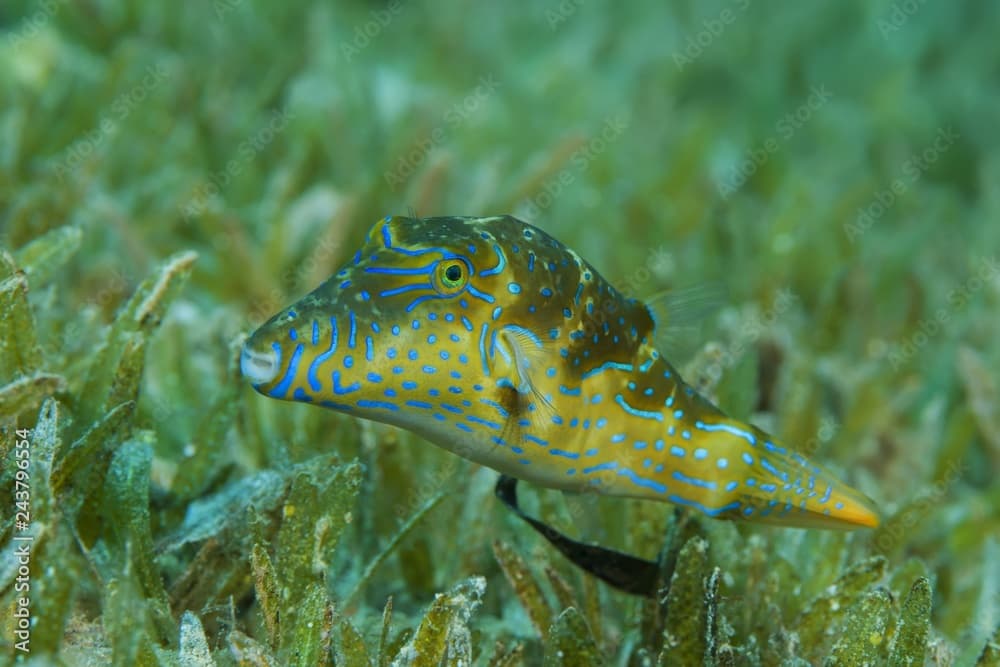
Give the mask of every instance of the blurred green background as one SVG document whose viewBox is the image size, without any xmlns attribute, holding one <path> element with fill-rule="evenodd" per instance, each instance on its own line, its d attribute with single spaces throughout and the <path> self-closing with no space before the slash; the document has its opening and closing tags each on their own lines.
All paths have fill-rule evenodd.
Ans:
<svg viewBox="0 0 1000 667">
<path fill-rule="evenodd" d="M 222 0 L 177 4 L 87 0 L 5 1 L 0 9 L 0 422 L 3 455 L 0 581 L 4 654 L 47 664 L 409 664 L 820 664 L 996 664 L 1000 603 L 1000 444 L 998 310 L 1000 303 L 1000 5 L 988 2 L 643 2 L 624 5 L 571 0 L 505 5 Z M 419 216 L 514 214 L 552 233 L 635 297 L 700 285 L 720 285 L 727 296 L 673 363 L 732 415 L 749 419 L 828 464 L 877 501 L 887 520 L 880 530 L 849 534 L 740 526 L 687 516 L 664 505 L 521 490 L 529 510 L 578 538 L 677 563 L 667 609 L 612 591 L 578 572 L 492 499 L 494 475 L 395 429 L 256 396 L 235 370 L 240 336 L 335 272 L 379 216 L 409 212 Z M 16 650 L 15 456 L 26 438 L 32 450 L 31 654 Z"/>
</svg>

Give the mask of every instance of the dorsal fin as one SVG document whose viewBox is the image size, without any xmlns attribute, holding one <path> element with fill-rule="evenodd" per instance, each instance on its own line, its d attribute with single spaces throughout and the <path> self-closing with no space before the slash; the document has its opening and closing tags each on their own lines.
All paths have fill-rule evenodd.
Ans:
<svg viewBox="0 0 1000 667">
<path fill-rule="evenodd" d="M 654 321 L 653 343 L 661 353 L 678 364 L 684 359 L 690 358 L 701 342 L 701 330 L 710 317 L 725 301 L 725 291 L 721 284 L 708 283 L 687 288 L 658 292 L 644 302 Z"/>
</svg>

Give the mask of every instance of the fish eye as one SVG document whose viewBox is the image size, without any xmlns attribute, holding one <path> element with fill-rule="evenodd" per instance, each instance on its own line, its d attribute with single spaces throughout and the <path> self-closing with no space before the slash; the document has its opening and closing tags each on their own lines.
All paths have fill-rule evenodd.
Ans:
<svg viewBox="0 0 1000 667">
<path fill-rule="evenodd" d="M 457 259 L 453 259 L 439 263 L 435 274 L 436 278 L 435 282 L 435 286 L 440 293 L 447 295 L 455 294 L 462 290 L 466 286 L 468 279 L 468 266 L 464 261 Z"/>
</svg>

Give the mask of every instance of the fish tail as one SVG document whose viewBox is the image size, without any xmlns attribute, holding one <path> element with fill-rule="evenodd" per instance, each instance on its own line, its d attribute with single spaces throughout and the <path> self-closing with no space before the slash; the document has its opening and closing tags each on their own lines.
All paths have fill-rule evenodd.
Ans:
<svg viewBox="0 0 1000 667">
<path fill-rule="evenodd" d="M 713 441 L 709 451 L 726 452 L 727 467 L 723 475 L 729 478 L 717 488 L 724 493 L 723 503 L 736 508 L 729 516 L 751 522 L 810 528 L 854 529 L 863 527 L 874 528 L 880 524 L 879 516 L 873 501 L 800 453 L 778 444 L 767 433 L 729 418 L 710 425 L 699 422 L 699 428 L 716 432 L 708 434 Z"/>
</svg>

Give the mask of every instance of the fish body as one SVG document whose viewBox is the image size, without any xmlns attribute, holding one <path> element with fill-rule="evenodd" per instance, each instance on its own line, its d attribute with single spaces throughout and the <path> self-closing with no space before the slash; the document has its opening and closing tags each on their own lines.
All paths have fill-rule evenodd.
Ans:
<svg viewBox="0 0 1000 667">
<path fill-rule="evenodd" d="M 305 402 L 407 429 L 457 454 L 511 476 L 547 487 L 666 501 L 695 508 L 710 516 L 795 526 L 845 528 L 878 526 L 878 517 L 870 500 L 758 428 L 730 418 L 688 386 L 654 344 L 655 314 L 643 303 L 620 293 L 575 252 L 536 227 L 509 216 L 481 218 L 455 217 L 425 218 L 387 217 L 376 223 L 351 261 L 321 286 L 262 325 L 245 343 L 241 367 L 258 392 L 276 399 Z"/>
</svg>

